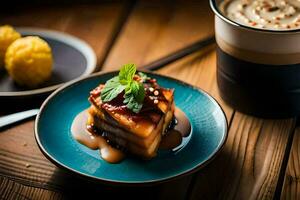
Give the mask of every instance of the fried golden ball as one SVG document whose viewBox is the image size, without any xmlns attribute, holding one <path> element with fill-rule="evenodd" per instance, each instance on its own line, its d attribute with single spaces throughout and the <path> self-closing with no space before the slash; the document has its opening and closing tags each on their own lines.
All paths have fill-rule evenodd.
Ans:
<svg viewBox="0 0 300 200">
<path fill-rule="evenodd" d="M 0 69 L 3 68 L 4 68 L 4 60 L 6 51 L 9 45 L 13 42 L 21 37 L 21 36 L 18 32 L 14 30 L 14 28 L 8 25 L 3 25 L 5 26 L 0 26 Z"/>
<path fill-rule="evenodd" d="M 34 36 L 28 36 L 16 40 L 9 46 L 6 52 L 5 59 L 5 66 L 8 73 L 15 82 L 20 85 L 25 87 L 34 88 L 40 85 L 49 79 L 51 75 L 52 71 L 52 64 L 53 62 L 51 49 L 47 43 L 47 42 L 38 37 Z"/>
</svg>

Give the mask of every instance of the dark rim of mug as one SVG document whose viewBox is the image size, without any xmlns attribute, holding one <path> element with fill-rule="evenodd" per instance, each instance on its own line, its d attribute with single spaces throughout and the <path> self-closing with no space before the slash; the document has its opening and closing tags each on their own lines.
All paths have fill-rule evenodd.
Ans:
<svg viewBox="0 0 300 200">
<path fill-rule="evenodd" d="M 270 33 L 280 34 L 295 33 L 296 33 L 300 32 L 300 27 L 299 29 L 287 30 L 276 30 L 262 29 L 248 26 L 244 25 L 243 25 L 232 20 L 228 18 L 224 15 L 220 11 L 216 2 L 216 0 L 209 0 L 210 2 L 210 6 L 214 13 L 220 18 L 226 22 L 237 27 L 254 31 Z"/>
</svg>

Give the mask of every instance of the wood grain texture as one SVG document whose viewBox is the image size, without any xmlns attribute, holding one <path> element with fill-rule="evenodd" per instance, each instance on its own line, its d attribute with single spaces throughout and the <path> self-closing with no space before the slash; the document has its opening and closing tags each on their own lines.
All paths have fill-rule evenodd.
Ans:
<svg viewBox="0 0 300 200">
<path fill-rule="evenodd" d="M 133 62 L 139 65 L 148 63 L 163 56 L 209 35 L 213 34 L 213 16 L 207 1 L 140 1 L 137 4 L 129 18 L 119 38 L 117 40 L 104 64 L 103 69 L 105 70 L 118 69 L 123 63 Z"/>
<path fill-rule="evenodd" d="M 273 198 L 287 143 L 290 133 L 294 126 L 294 119 L 280 120 L 264 120 L 237 113 L 223 102 L 218 93 L 215 74 L 216 68 L 216 54 L 210 47 L 171 64 L 160 70 L 159 73 L 179 79 L 203 89 L 216 98 L 222 106 L 231 125 L 228 138 L 224 148 L 217 158 L 197 174 L 159 185 L 143 187 L 113 187 L 90 182 L 75 176 L 54 166 L 40 153 L 33 137 L 33 121 L 29 121 L 0 132 L 0 170 L 1 184 L 12 185 L 1 190 L 7 196 L 2 196 L 5 200 L 8 196 L 21 194 L 26 199 L 41 194 L 45 198 L 66 198 L 83 197 L 83 192 L 92 196 L 108 195 L 114 199 L 118 196 L 136 198 L 143 196 L 147 199 L 267 199 Z M 119 20 L 117 11 L 123 9 L 122 5 L 117 3 L 92 6 L 50 7 L 43 11 L 33 9 L 34 12 L 19 12 L 11 16 L 1 17 L 0 22 L 11 23 L 15 25 L 28 25 L 53 28 L 71 33 L 89 42 L 96 51 L 99 59 L 105 59 L 103 70 L 118 69 L 120 65 L 129 62 L 133 62 L 139 65 L 145 64 L 204 37 L 213 33 L 213 16 L 209 9 L 207 1 L 166 1 L 141 1 L 135 7 L 106 60 L 104 56 L 108 42 Z M 83 16 L 77 14 L 83 10 Z"/>
<path fill-rule="evenodd" d="M 106 194 L 111 195 L 115 195 L 116 191 L 119 193 L 123 190 L 124 195 L 131 196 L 134 192 L 136 195 L 135 187 L 129 188 L 127 190 L 123 188 L 112 188 L 90 183 L 82 180 L 56 167 L 47 160 L 40 152 L 33 138 L 33 127 L 34 125 L 32 121 L 29 121 L 4 131 L 0 135 L 1 148 L 0 149 L 0 174 L 3 176 L 8 177 L 19 183 L 30 186 L 58 191 L 64 191 L 64 196 L 81 195 L 76 192 L 78 191 L 73 191 L 75 187 L 79 189 L 85 187 L 89 189 L 91 194 L 95 195 L 106 191 Z M 157 198 L 164 199 L 176 195 L 176 199 L 182 199 L 186 196 L 186 191 L 190 182 L 190 177 L 187 177 L 168 183 L 163 184 L 159 186 L 149 187 L 143 188 L 140 192 L 147 195 L 149 199 Z M 201 65 L 196 65 L 199 69 L 201 69 Z M 191 58 L 186 59 L 192 61 Z M 178 189 L 174 191 L 174 187 Z"/>
<path fill-rule="evenodd" d="M 218 93 L 217 86 L 215 78 L 215 53 L 210 47 L 208 49 L 198 52 L 188 57 L 166 67 L 160 70 L 159 69 L 159 73 L 167 75 L 178 79 L 186 82 L 195 86 L 199 87 L 207 92 L 217 99 L 222 106 L 229 121 L 233 115 L 233 110 L 224 103 L 220 97 Z M 188 193 L 192 183 L 191 180 L 192 176 L 187 176 L 184 180 L 184 182 L 171 182 L 161 191 L 161 195 L 168 194 L 166 199 L 183 199 L 182 193 L 183 195 L 185 192 L 184 198 L 186 198 L 190 195 Z"/>
<path fill-rule="evenodd" d="M 72 34 L 88 42 L 94 49 L 100 62 L 104 57 L 107 50 L 107 46 L 110 42 L 111 38 L 121 19 L 124 9 L 124 3 L 120 2 L 115 2 L 111 3 L 106 3 L 89 5 L 53 6 L 20 9 L 12 13 L 4 15 L 3 12 L 0 19 L 0 24 L 10 24 L 14 26 L 28 26 L 46 28 L 62 31 Z M 76 182 L 79 186 L 81 182 L 76 178 L 51 164 L 41 153 L 38 148 L 34 139 L 33 130 L 33 120 L 31 120 L 0 132 L 0 173 L 1 175 L 24 185 L 54 190 L 59 190 L 73 187 L 68 183 Z"/>
<path fill-rule="evenodd" d="M 56 30 L 71 34 L 87 42 L 93 48 L 97 55 L 98 63 L 103 61 L 107 48 L 113 36 L 113 33 L 117 27 L 122 15 L 124 11 L 124 4 L 120 3 L 97 3 L 99 4 L 81 5 L 73 5 L 34 7 L 33 8 L 19 9 L 12 14 L 1 16 L 0 20 L 0 24 L 10 24 L 14 26 L 22 26 L 37 27 Z"/>
<path fill-rule="evenodd" d="M 159 3 L 155 4 L 142 1 L 137 4 L 124 27 L 120 37 L 117 40 L 104 65 L 103 69 L 106 70 L 118 69 L 123 64 L 127 62 L 133 62 L 140 66 L 163 56 L 197 40 L 208 36 L 213 33 L 213 17 L 209 11 L 208 1 L 188 2 L 178 2 L 172 5 Z M 218 94 L 215 76 L 215 54 L 211 48 L 207 48 L 167 66 L 158 72 L 181 80 L 200 87 L 209 92 L 219 100 L 221 100 Z M 174 181 L 167 183 L 160 187 L 159 192 L 159 199 L 185 199 L 191 182 L 191 176 L 187 176 L 178 181 Z M 223 103 L 227 116 L 231 118 L 233 111 Z"/>
<path fill-rule="evenodd" d="M 5 131 L 0 136 L 0 146 L 0 171 L 2 175 L 12 180 L 25 185 L 57 191 L 63 192 L 64 197 L 80 196 L 80 189 L 83 188 L 88 191 L 92 195 L 106 194 L 111 196 L 120 195 L 129 197 L 134 195 L 139 196 L 143 195 L 147 199 L 162 199 L 174 197 L 177 199 L 182 199 L 186 197 L 186 193 L 190 181 L 190 177 L 175 180 L 171 184 L 167 183 L 157 186 L 147 187 L 143 187 L 137 192 L 135 187 L 116 187 L 109 187 L 91 183 L 73 176 L 66 172 L 57 168 L 52 164 L 47 161 L 38 149 L 33 138 L 33 122 L 30 121 Z M 172 40 L 176 40 L 180 36 L 181 44 L 166 46 L 159 56 L 174 50 L 185 45 L 185 41 L 193 42 L 204 33 L 199 27 L 191 39 L 189 34 L 184 35 L 182 28 L 188 27 L 192 33 L 194 26 L 187 26 L 182 22 L 189 17 L 198 16 L 197 20 L 202 20 L 204 13 L 204 9 L 199 5 L 195 8 L 192 7 L 196 4 L 191 3 L 181 9 L 179 5 L 174 12 L 174 5 L 168 4 L 163 4 L 161 9 L 158 9 L 162 16 L 167 18 L 167 22 L 172 24 L 169 28 L 163 31 L 164 39 L 159 43 L 155 43 L 151 51 L 147 56 L 154 56 L 161 48 L 155 45 L 169 41 L 168 34 L 176 30 L 180 30 L 180 35 L 173 33 Z M 92 41 L 97 39 L 93 32 L 89 33 L 72 27 L 76 27 L 77 22 L 69 19 L 59 22 L 60 17 L 55 17 L 53 22 L 51 19 L 36 19 L 36 14 L 25 15 L 20 14 L 19 16 L 25 17 L 24 22 L 26 25 L 32 23 L 32 26 L 48 26 L 54 29 L 62 30 L 80 36 L 84 39 L 88 38 Z M 138 26 L 152 27 L 153 23 L 147 24 L 147 20 L 153 21 L 153 18 L 157 18 L 156 12 L 156 8 L 161 6 L 160 4 L 148 5 L 147 1 L 139 4 L 135 11 L 142 14 L 147 7 L 152 7 L 146 16 L 133 16 L 127 24 L 132 25 L 131 20 L 136 21 L 137 17 L 139 22 Z M 129 54 L 131 58 L 141 58 L 147 61 L 143 55 L 137 54 L 140 51 L 148 51 L 148 45 L 153 45 L 151 40 L 142 42 L 142 40 L 135 44 L 146 44 L 141 47 L 132 45 L 130 42 L 132 38 L 127 38 L 127 33 L 124 36 L 128 45 L 136 50 Z M 9 17 L 6 20 L 13 24 L 24 24 L 13 18 Z M 124 51 L 123 46 L 114 48 L 114 52 Z M 188 58 L 182 63 L 197 62 L 192 58 Z M 148 33 L 141 32 L 140 34 L 144 34 L 156 38 L 157 34 L 152 35 L 152 32 Z M 46 12 L 57 12 L 63 15 L 59 10 L 50 10 Z M 95 47 L 101 49 L 103 46 L 94 43 Z M 161 19 L 159 15 L 155 23 L 160 23 Z M 123 34 L 118 38 L 123 41 Z M 168 9 L 173 11 L 169 13 L 165 13 Z M 159 29 L 165 27 L 161 25 L 156 28 Z M 198 15 L 198 9 L 203 13 Z M 85 21 L 79 20 L 79 25 Z M 171 20 L 175 15 L 176 21 Z M 178 18 L 181 22 L 177 25 Z M 205 4 L 207 10 L 209 5 Z M 135 31 L 139 30 L 146 31 L 142 28 Z M 190 70 L 186 67 L 184 71 Z M 196 18 L 193 24 L 196 25 Z M 213 75 L 212 70 L 209 76 Z M 189 12 L 188 16 L 184 13 Z M 199 58 L 200 54 L 195 57 Z M 212 31 L 212 26 L 209 30 Z M 199 65 L 194 66 L 199 68 Z"/>
<path fill-rule="evenodd" d="M 66 180 L 70 179 L 72 177 L 67 175 L 67 174 L 62 177 L 59 175 L 62 173 L 57 173 L 58 169 L 43 156 L 38 147 L 35 141 L 33 131 L 34 125 L 34 121 L 29 121 L 1 132 L 0 135 L 0 174 L 3 176 L 8 177 L 25 185 L 30 185 L 36 187 L 55 190 L 62 187 L 60 183 L 62 178 Z"/>
<path fill-rule="evenodd" d="M 287 170 L 285 175 L 285 179 L 283 189 L 281 196 L 281 199 L 286 200 L 295 200 L 300 199 L 300 127 L 297 127 L 295 133 L 291 150 L 288 163 Z"/>
<path fill-rule="evenodd" d="M 214 45 L 187 57 L 173 64 L 167 66 L 158 71 L 160 73 L 181 80 L 190 84 L 198 87 L 207 92 L 215 98 L 219 103 L 222 107 L 227 117 L 228 121 L 230 121 L 233 113 L 233 109 L 224 102 L 219 95 L 216 79 L 216 54 L 214 50 Z"/>
<path fill-rule="evenodd" d="M 41 200 L 39 199 L 48 200 L 53 199 L 57 200 L 62 199 L 62 195 L 60 193 L 42 189 L 40 188 L 30 187 L 13 181 L 7 178 L 1 177 L 0 178 L 0 197 L 1 199 L 14 200 L 18 199 L 19 200 L 27 199 L 36 200 Z"/>
<path fill-rule="evenodd" d="M 197 174 L 192 194 L 190 199 L 273 199 L 278 180 L 282 162 L 287 147 L 288 139 L 295 124 L 295 120 L 291 119 L 281 120 L 266 120 L 248 116 L 237 112 L 234 117 L 230 129 L 228 139 L 224 148 L 216 160 L 215 160 L 208 166 Z"/>
</svg>

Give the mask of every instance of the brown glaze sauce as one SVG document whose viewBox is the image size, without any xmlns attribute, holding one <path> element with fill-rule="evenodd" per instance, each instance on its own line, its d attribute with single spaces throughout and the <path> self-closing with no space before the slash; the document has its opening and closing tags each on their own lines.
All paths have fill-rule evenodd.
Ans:
<svg viewBox="0 0 300 200">
<path fill-rule="evenodd" d="M 95 150 L 99 149 L 101 157 L 106 161 L 110 163 L 117 163 L 124 159 L 125 155 L 122 151 L 115 148 L 110 145 L 105 138 L 92 132 L 88 127 L 87 122 L 88 118 L 88 114 L 87 110 L 84 110 L 76 116 L 72 124 L 71 129 L 72 135 L 75 140 L 89 148 Z"/>
<path fill-rule="evenodd" d="M 159 147 L 161 149 L 167 150 L 171 150 L 176 148 L 182 144 L 183 138 L 188 137 L 191 131 L 191 125 L 187 117 L 183 111 L 176 107 L 174 112 L 175 118 L 168 129 L 165 131 L 167 131 L 163 137 Z"/>
<path fill-rule="evenodd" d="M 87 124 L 88 118 L 88 113 L 86 109 L 76 116 L 72 123 L 71 130 L 73 138 L 82 144 L 91 149 L 95 150 L 99 149 L 101 157 L 106 161 L 110 163 L 117 163 L 121 161 L 125 158 L 125 153 L 118 149 L 110 145 L 108 140 L 107 140 L 100 134 L 94 132 L 92 127 Z M 180 108 L 176 108 L 174 113 L 175 117 L 169 128 L 167 129 L 165 134 L 162 138 L 159 148 L 165 150 L 172 150 L 179 147 L 183 143 L 183 138 L 188 137 L 191 131 L 191 126 L 189 121 L 184 112 L 179 109 Z"/>
</svg>

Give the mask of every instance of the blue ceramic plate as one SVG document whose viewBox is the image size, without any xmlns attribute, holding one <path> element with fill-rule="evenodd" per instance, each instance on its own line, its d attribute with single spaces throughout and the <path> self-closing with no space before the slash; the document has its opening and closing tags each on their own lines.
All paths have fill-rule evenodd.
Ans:
<svg viewBox="0 0 300 200">
<path fill-rule="evenodd" d="M 23 36 L 38 36 L 47 41 L 52 50 L 53 58 L 53 70 L 51 78 L 44 84 L 39 87 L 40 88 L 30 89 L 21 87 L 14 83 L 14 81 L 9 77 L 7 73 L 0 72 L 0 99 L 10 99 L 14 97 L 32 96 L 36 96 L 53 91 L 63 84 L 67 82 L 82 76 L 91 74 L 95 70 L 97 61 L 95 53 L 89 45 L 83 41 L 75 37 L 61 32 L 51 30 L 36 28 L 20 27 L 15 29 Z"/>
<path fill-rule="evenodd" d="M 186 114 L 190 121 L 192 128 L 190 136 L 186 141 L 186 145 L 181 150 L 164 152 L 159 150 L 158 156 L 149 161 L 141 160 L 134 158 L 127 158 L 118 164 L 111 164 L 101 159 L 98 150 L 90 150 L 73 139 L 70 131 L 72 122 L 75 116 L 90 105 L 87 99 L 90 91 L 100 83 L 104 83 L 109 79 L 117 74 L 117 72 L 107 72 L 93 75 L 73 82 L 64 86 L 53 93 L 42 105 L 41 110 L 36 119 L 35 128 L 35 136 L 38 144 L 44 155 L 57 165 L 89 178 L 111 183 L 116 183 L 135 184 L 159 182 L 169 180 L 194 171 L 202 167 L 209 161 L 213 159 L 217 152 L 219 152 L 227 137 L 227 122 L 224 113 L 219 105 L 213 98 L 203 91 L 180 81 L 164 76 L 147 72 L 150 77 L 156 78 L 160 85 L 167 88 L 175 88 L 175 104 Z"/>
</svg>

